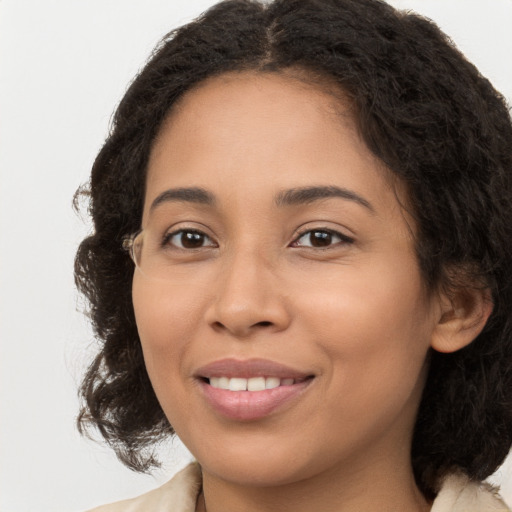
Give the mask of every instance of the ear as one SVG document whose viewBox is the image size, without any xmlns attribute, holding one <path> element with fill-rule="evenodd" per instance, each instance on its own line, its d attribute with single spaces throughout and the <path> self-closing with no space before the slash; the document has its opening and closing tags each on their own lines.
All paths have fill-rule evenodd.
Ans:
<svg viewBox="0 0 512 512">
<path fill-rule="evenodd" d="M 438 352 L 451 353 L 463 348 L 471 343 L 483 330 L 493 309 L 493 304 L 490 289 L 486 288 L 472 288 L 464 287 L 449 294 L 443 294 L 440 298 L 440 308 L 438 321 L 432 336 L 431 347 Z"/>
</svg>

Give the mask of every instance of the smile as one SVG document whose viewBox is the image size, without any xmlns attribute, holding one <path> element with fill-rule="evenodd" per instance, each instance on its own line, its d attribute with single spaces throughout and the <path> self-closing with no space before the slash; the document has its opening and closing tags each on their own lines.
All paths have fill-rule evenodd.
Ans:
<svg viewBox="0 0 512 512">
<path fill-rule="evenodd" d="M 256 359 L 245 361 L 230 359 L 225 359 L 210 364 L 200 369 L 196 374 L 197 379 L 200 384 L 201 393 L 207 404 L 218 414 L 225 418 L 240 421 L 255 421 L 281 411 L 297 402 L 314 379 L 314 375 L 299 371 L 271 361 Z"/>
<path fill-rule="evenodd" d="M 262 391 L 268 389 L 273 389 L 282 386 L 290 386 L 299 381 L 298 380 L 291 378 L 280 379 L 279 377 L 266 377 L 256 376 L 258 377 L 244 378 L 236 377 L 232 378 L 226 377 L 210 377 L 209 382 L 210 386 L 219 389 L 234 391 L 246 391 L 253 392 Z"/>
</svg>

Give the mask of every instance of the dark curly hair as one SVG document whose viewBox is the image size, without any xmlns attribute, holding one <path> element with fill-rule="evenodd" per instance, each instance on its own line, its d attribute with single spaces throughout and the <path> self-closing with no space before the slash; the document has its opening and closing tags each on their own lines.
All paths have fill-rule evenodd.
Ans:
<svg viewBox="0 0 512 512">
<path fill-rule="evenodd" d="M 116 452 L 121 461 L 134 470 L 144 471 L 155 465 L 154 444 L 173 433 L 152 389 L 144 364 L 131 298 L 132 262 L 122 247 L 123 237 L 140 229 L 148 156 L 161 124 L 180 97 L 204 79 L 230 71 L 254 70 L 277 74 L 293 67 L 311 80 L 327 76 L 348 96 L 355 109 L 357 126 L 369 149 L 406 184 L 417 227 L 416 251 L 423 277 L 429 288 L 460 286 L 460 271 L 456 280 L 450 268 L 464 269 L 465 282 L 480 282 L 491 290 L 494 310 L 483 332 L 467 347 L 449 355 L 432 351 L 430 368 L 414 432 L 412 459 L 417 483 L 427 496 L 433 496 L 440 475 L 457 467 L 476 480 L 488 477 L 503 461 L 512 445 L 512 123 L 505 100 L 432 22 L 416 14 L 401 12 L 378 0 L 277 0 L 266 4 L 251 0 L 227 0 L 214 6 L 195 21 L 167 35 L 127 91 L 114 116 L 111 131 L 94 164 L 89 186 L 77 193 L 87 194 L 95 231 L 81 243 L 76 257 L 75 276 L 77 286 L 87 299 L 100 350 L 86 374 L 81 387 L 82 406 L 78 421 L 81 432 L 95 426 Z"/>
</svg>

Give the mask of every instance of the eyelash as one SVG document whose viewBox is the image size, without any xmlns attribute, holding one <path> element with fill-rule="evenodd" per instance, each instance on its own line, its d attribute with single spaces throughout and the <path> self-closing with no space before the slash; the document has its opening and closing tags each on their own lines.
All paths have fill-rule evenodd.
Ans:
<svg viewBox="0 0 512 512">
<path fill-rule="evenodd" d="M 354 239 L 335 230 L 323 228 L 317 228 L 315 229 L 308 229 L 300 232 L 290 245 L 292 247 L 304 247 L 319 250 L 329 250 L 335 246 L 344 245 L 349 245 L 354 243 Z M 207 248 L 215 248 L 219 246 L 207 235 L 202 231 L 194 229 L 188 229 L 184 228 L 165 234 L 161 242 L 162 247 L 171 246 L 179 250 L 192 251 Z M 338 237 L 339 241 L 335 243 L 330 243 L 326 246 L 322 247 L 323 246 L 316 247 L 312 245 L 302 245 L 298 243 L 302 238 L 309 234 L 310 236 L 314 233 L 320 233 L 332 238 L 328 241 Z M 181 246 L 171 243 L 172 239 L 179 235 L 183 236 L 185 234 L 202 236 L 202 241 L 209 240 L 213 243 L 206 245 L 202 245 L 198 247 L 183 247 L 183 240 L 180 240 Z"/>
<path fill-rule="evenodd" d="M 354 243 L 354 239 L 335 230 L 324 228 L 315 228 L 311 229 L 307 229 L 299 233 L 291 245 L 293 247 L 308 247 L 313 249 L 322 250 L 328 250 L 336 246 L 343 245 L 349 245 Z M 310 236 L 314 233 L 320 233 L 325 234 L 331 237 L 335 237 L 339 238 L 339 242 L 327 245 L 329 246 L 321 247 L 307 246 L 295 245 L 300 239 L 309 234 Z"/>
<path fill-rule="evenodd" d="M 166 233 L 163 238 L 161 243 L 162 247 L 171 246 L 180 250 L 191 251 L 205 248 L 206 247 L 216 247 L 216 244 L 212 243 L 212 245 L 203 246 L 191 248 L 177 246 L 176 244 L 172 244 L 171 242 L 173 238 L 179 235 L 189 234 L 203 236 L 203 240 L 207 239 L 211 240 L 211 238 L 203 232 L 199 230 L 193 229 L 188 229 L 184 228 L 168 233 Z"/>
</svg>

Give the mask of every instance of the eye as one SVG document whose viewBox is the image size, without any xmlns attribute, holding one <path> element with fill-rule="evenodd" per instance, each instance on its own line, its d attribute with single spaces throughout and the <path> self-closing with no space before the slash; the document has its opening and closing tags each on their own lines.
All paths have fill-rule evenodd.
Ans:
<svg viewBox="0 0 512 512">
<path fill-rule="evenodd" d="M 328 247 L 347 244 L 351 244 L 355 241 L 347 236 L 335 231 L 326 229 L 313 229 L 302 233 L 291 245 L 295 247 L 324 248 L 330 248 Z"/>
<path fill-rule="evenodd" d="M 172 246 L 180 249 L 189 250 L 198 249 L 206 247 L 215 247 L 217 246 L 208 235 L 200 231 L 189 229 L 183 229 L 166 234 L 162 242 L 162 246 Z"/>
</svg>

